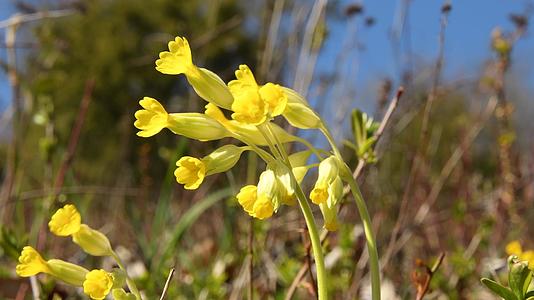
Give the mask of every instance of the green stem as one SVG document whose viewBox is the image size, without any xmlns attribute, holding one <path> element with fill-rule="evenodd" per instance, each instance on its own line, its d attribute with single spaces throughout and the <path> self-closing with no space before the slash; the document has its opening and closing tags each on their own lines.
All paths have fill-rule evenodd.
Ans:
<svg viewBox="0 0 534 300">
<path fill-rule="evenodd" d="M 327 274 L 324 262 L 324 257 L 323 253 L 320 239 L 317 227 L 314 218 L 313 214 L 306 197 L 300 185 L 296 183 L 296 193 L 299 204 L 304 216 L 310 238 L 311 243 L 316 266 L 317 280 L 318 300 L 324 300 L 328 299 L 327 282 Z M 290 172 L 292 177 L 294 178 L 293 172 Z"/>
<path fill-rule="evenodd" d="M 126 276 L 126 282 L 128 287 L 132 293 L 133 293 L 137 300 L 142 300 L 142 298 L 139 291 L 136 286 L 134 281 L 130 278 L 124 265 L 117 254 L 113 251 L 112 253 L 112 257 L 114 258 L 118 265 L 121 270 L 123 270 Z"/>
<path fill-rule="evenodd" d="M 353 177 L 352 177 L 350 169 L 345 163 L 342 164 L 344 168 L 343 172 L 348 174 L 348 176 L 343 176 L 348 183 L 357 207 L 358 211 L 363 223 L 369 256 L 371 277 L 372 293 L 372 300 L 381 300 L 380 292 L 380 274 L 378 253 L 376 244 L 376 240 L 372 229 L 372 225 L 368 210 L 358 185 Z M 327 139 L 330 144 L 335 156 L 337 157 L 340 162 L 345 162 L 344 161 L 330 133 L 324 124 L 320 129 Z"/>
<path fill-rule="evenodd" d="M 301 209 L 303 213 L 309 234 L 316 266 L 318 299 L 320 300 L 324 300 L 328 299 L 327 280 L 327 274 L 324 262 L 324 256 L 318 231 L 312 211 L 307 199 L 301 187 L 298 183 L 292 170 L 292 167 L 290 161 L 283 144 L 274 133 L 269 123 L 266 126 L 268 132 L 276 141 L 280 153 L 283 157 L 286 164 L 290 171 L 289 173 L 295 183 L 296 195 Z"/>
</svg>

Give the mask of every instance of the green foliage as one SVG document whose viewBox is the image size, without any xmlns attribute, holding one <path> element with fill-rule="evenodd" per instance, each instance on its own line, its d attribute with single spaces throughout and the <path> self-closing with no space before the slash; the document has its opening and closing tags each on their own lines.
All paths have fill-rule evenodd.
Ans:
<svg viewBox="0 0 534 300">
<path fill-rule="evenodd" d="M 508 277 L 508 288 L 488 278 L 482 278 L 481 281 L 484 285 L 494 293 L 506 300 L 527 300 L 534 296 L 534 290 L 529 290 L 533 275 L 532 271 L 528 267 L 528 262 L 519 260 L 516 256 L 510 256 L 508 260 L 508 266 L 509 270 Z"/>
</svg>

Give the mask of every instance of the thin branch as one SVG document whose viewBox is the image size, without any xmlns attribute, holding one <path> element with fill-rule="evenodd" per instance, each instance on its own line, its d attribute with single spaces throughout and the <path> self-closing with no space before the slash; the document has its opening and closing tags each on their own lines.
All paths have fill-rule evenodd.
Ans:
<svg viewBox="0 0 534 300">
<path fill-rule="evenodd" d="M 433 276 L 440 266 L 445 256 L 445 252 L 442 252 L 437 259 L 432 267 L 429 267 L 425 265 L 422 266 L 425 270 L 424 278 L 422 278 L 415 272 L 411 275 L 414 280 L 417 288 L 416 300 L 422 300 L 424 296 L 425 296 L 429 289 L 430 283 L 433 277 Z"/>
<path fill-rule="evenodd" d="M 164 288 L 162 292 L 161 297 L 160 296 L 159 300 L 164 300 L 165 296 L 167 292 L 172 278 L 174 274 L 175 270 L 176 269 L 172 268 L 171 269 L 168 276 L 164 286 Z"/>
</svg>

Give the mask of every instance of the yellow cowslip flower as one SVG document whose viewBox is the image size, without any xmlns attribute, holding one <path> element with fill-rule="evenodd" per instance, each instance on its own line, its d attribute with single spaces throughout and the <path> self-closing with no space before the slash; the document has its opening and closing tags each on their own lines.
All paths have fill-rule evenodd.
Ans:
<svg viewBox="0 0 534 300">
<path fill-rule="evenodd" d="M 30 246 L 23 247 L 23 249 L 19 258 L 19 263 L 16 267 L 16 274 L 22 277 L 26 277 L 33 276 L 39 273 L 50 273 L 50 271 L 46 261 L 45 261 L 35 249 Z"/>
<path fill-rule="evenodd" d="M 220 109 L 216 106 L 210 103 L 205 106 L 205 114 L 216 120 L 228 130 L 235 139 L 242 139 L 255 145 L 264 146 L 268 145 L 268 143 L 257 127 L 254 125 L 242 123 L 235 120 L 228 120 Z M 279 139 L 283 143 L 292 142 L 297 140 L 297 137 L 290 134 L 285 130 L 274 123 L 270 125 L 273 132 Z"/>
<path fill-rule="evenodd" d="M 159 54 L 159 58 L 156 62 L 156 69 L 163 74 L 169 74 L 173 75 L 184 74 L 196 93 L 205 100 L 227 109 L 231 107 L 233 101 L 233 97 L 225 83 L 214 73 L 204 68 L 200 68 L 193 64 L 190 46 L 186 38 L 176 36 L 175 40 L 168 42 L 169 51 L 164 51 Z"/>
<path fill-rule="evenodd" d="M 242 188 L 236 197 L 239 203 L 247 213 L 251 216 L 262 220 L 271 217 L 273 213 L 277 210 L 282 200 L 282 188 L 280 183 L 273 170 L 268 169 L 262 173 L 257 186 L 252 185 L 248 185 Z"/>
<path fill-rule="evenodd" d="M 184 156 L 177 161 L 176 164 L 178 168 L 175 170 L 174 174 L 178 183 L 183 184 L 185 189 L 192 190 L 197 189 L 203 181 L 206 175 L 206 167 L 205 163 L 198 159 L 193 157 L 188 156 Z"/>
<path fill-rule="evenodd" d="M 240 65 L 238 70 L 235 72 L 236 80 L 231 81 L 228 86 L 234 98 L 231 108 L 234 112 L 232 118 L 242 123 L 257 125 L 263 123 L 268 117 L 274 117 L 283 113 L 287 103 L 287 97 L 280 86 L 272 83 L 268 83 L 262 86 L 258 85 L 250 69 L 247 65 Z"/>
<path fill-rule="evenodd" d="M 51 218 L 50 222 L 48 223 L 50 231 L 54 234 L 58 236 L 67 236 L 71 235 L 76 232 L 79 231 L 81 223 L 81 216 L 74 205 L 68 204 L 62 208 L 58 209 Z"/>
<path fill-rule="evenodd" d="M 19 263 L 16 267 L 17 276 L 26 277 L 34 276 L 40 273 L 45 273 L 53 276 L 69 284 L 77 286 L 82 286 L 85 276 L 89 271 L 84 268 L 77 265 L 56 259 L 45 261 L 37 251 L 30 246 L 23 247 L 23 249 L 19 258 Z"/>
<path fill-rule="evenodd" d="M 268 218 L 273 215 L 274 209 L 273 204 L 267 196 L 263 195 L 259 197 L 257 192 L 258 190 L 256 186 L 252 185 L 247 185 L 240 190 L 236 197 L 237 197 L 239 203 L 247 213 L 251 216 L 262 220 Z"/>
<path fill-rule="evenodd" d="M 53 215 L 49 223 L 48 223 L 50 231 L 54 234 L 60 236 L 72 236 L 73 242 L 77 244 L 88 254 L 96 256 L 109 256 L 113 254 L 113 251 L 110 243 L 106 236 L 100 232 L 91 228 L 87 225 L 81 223 L 81 217 L 75 206 L 67 203 L 63 208 L 58 209 Z"/>
<path fill-rule="evenodd" d="M 524 251 L 519 241 L 515 240 L 506 245 L 506 249 L 505 250 L 508 255 L 516 255 L 520 260 L 527 261 L 529 265 L 529 268 L 534 271 L 534 250 L 530 250 Z"/>
<path fill-rule="evenodd" d="M 101 269 L 97 270 L 96 269 L 91 271 L 86 275 L 85 280 L 83 284 L 84 293 L 88 295 L 92 299 L 102 300 L 108 295 L 111 290 L 113 286 L 113 278 L 111 274 Z"/>
<path fill-rule="evenodd" d="M 321 162 L 319 166 L 318 174 L 318 178 L 313 189 L 310 194 L 310 198 L 314 204 L 318 204 L 325 203 L 331 195 L 329 192 L 334 182 L 339 176 L 339 169 L 338 165 L 337 160 L 334 156 L 330 156 Z"/>
<path fill-rule="evenodd" d="M 324 228 L 330 231 L 335 231 L 338 227 L 337 214 L 338 208 L 337 210 L 338 204 L 343 194 L 343 184 L 341 179 L 338 175 L 330 185 L 328 189 L 328 197 L 326 201 L 319 204 L 320 209 L 323 216 L 324 222 Z"/>
<path fill-rule="evenodd" d="M 195 158 L 196 157 L 185 156 L 179 159 L 176 164 L 178 168 L 175 170 L 174 174 L 178 183 L 183 184 L 185 189 L 193 190 L 198 188 L 206 176 L 212 175 L 218 173 L 224 172 L 232 168 L 238 161 L 243 151 L 248 150 L 248 146 L 239 147 L 234 145 L 229 144 L 221 147 L 201 159 Z"/>
<path fill-rule="evenodd" d="M 292 176 L 291 176 L 289 168 L 285 165 L 277 161 L 275 161 L 273 166 L 271 166 L 274 171 L 277 180 L 279 184 L 280 192 L 280 197 L 279 197 L 281 204 L 289 205 L 291 206 L 296 204 L 295 187 L 296 184 Z"/>
<path fill-rule="evenodd" d="M 150 137 L 160 132 L 163 128 L 167 128 L 176 134 L 201 141 L 216 140 L 229 136 L 229 132 L 217 121 L 209 116 L 199 113 L 173 113 L 169 114 L 157 100 L 149 97 L 144 97 L 139 103 L 145 109 L 139 110 L 135 113 L 136 120 L 133 125 L 141 131 L 136 134 L 142 137 Z"/>
</svg>

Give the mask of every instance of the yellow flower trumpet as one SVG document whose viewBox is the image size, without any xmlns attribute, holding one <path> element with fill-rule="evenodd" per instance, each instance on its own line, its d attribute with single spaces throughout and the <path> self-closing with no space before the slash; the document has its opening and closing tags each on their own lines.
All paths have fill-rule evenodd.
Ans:
<svg viewBox="0 0 534 300">
<path fill-rule="evenodd" d="M 150 137 L 160 132 L 163 128 L 167 128 L 176 134 L 201 141 L 216 140 L 229 136 L 229 132 L 218 122 L 210 116 L 199 113 L 173 113 L 169 114 L 157 100 L 149 97 L 144 97 L 139 103 L 145 109 L 139 110 L 135 113 L 136 120 L 133 125 L 141 131 L 136 134 L 142 137 Z"/>
<path fill-rule="evenodd" d="M 176 36 L 175 40 L 168 42 L 169 51 L 164 51 L 159 54 L 159 58 L 156 62 L 156 69 L 163 74 L 169 74 L 173 75 L 184 74 L 188 81 L 199 96 L 205 100 L 227 109 L 231 107 L 233 101 L 233 97 L 225 83 L 214 73 L 204 68 L 200 68 L 193 64 L 190 46 L 186 38 Z"/>
<path fill-rule="evenodd" d="M 37 251 L 30 246 L 23 247 L 23 249 L 19 258 L 19 263 L 16 267 L 16 274 L 22 277 L 27 277 L 34 276 L 40 273 L 48 274 L 69 284 L 77 286 L 82 286 L 84 280 L 86 275 L 89 271 L 82 267 L 71 263 L 56 259 L 45 261 Z"/>
<path fill-rule="evenodd" d="M 237 163 L 243 151 L 251 149 L 247 146 L 238 147 L 230 144 L 229 145 L 225 145 L 217 149 L 210 154 L 200 159 L 194 157 L 186 156 L 179 159 L 176 164 L 178 168 L 175 170 L 174 174 L 178 183 L 183 184 L 185 189 L 193 190 L 198 188 L 206 176 L 212 175 L 218 173 L 224 172 L 232 168 Z"/>
<path fill-rule="evenodd" d="M 97 270 L 93 270 L 86 274 L 83 284 L 84 293 L 88 295 L 92 299 L 101 300 L 105 298 L 110 292 L 113 285 L 113 278 L 111 274 L 101 269 Z"/>
<path fill-rule="evenodd" d="M 58 236 L 72 236 L 73 241 L 77 244 L 87 253 L 96 256 L 110 256 L 114 254 L 110 243 L 106 236 L 100 232 L 91 228 L 87 225 L 81 223 L 81 217 L 75 206 L 67 203 L 63 208 L 58 209 L 54 214 L 48 224 L 51 232 Z"/>
</svg>

